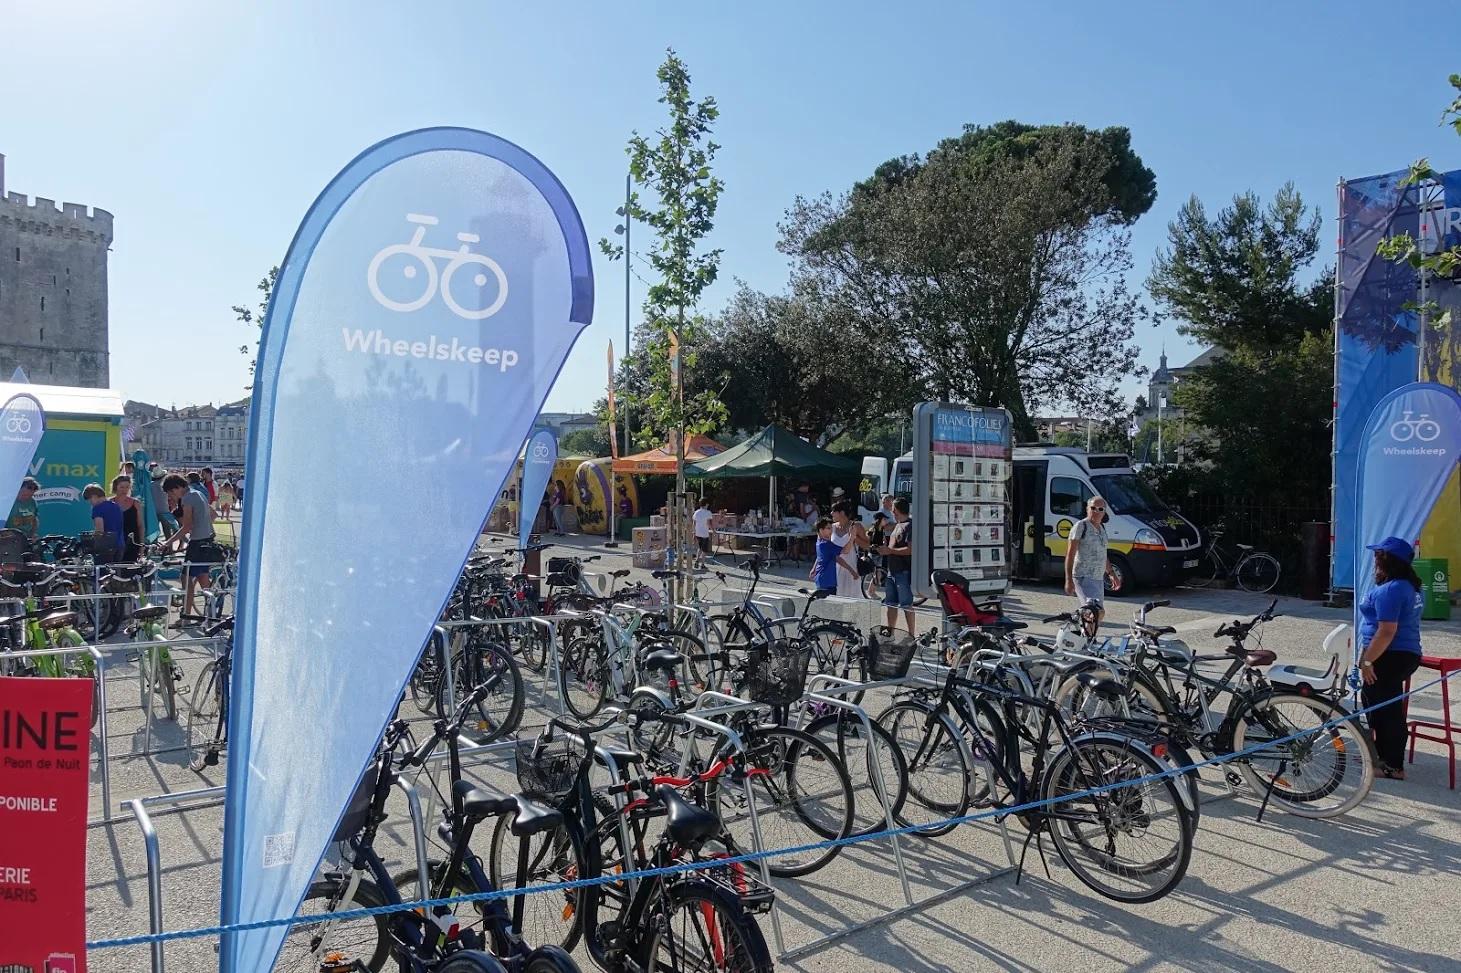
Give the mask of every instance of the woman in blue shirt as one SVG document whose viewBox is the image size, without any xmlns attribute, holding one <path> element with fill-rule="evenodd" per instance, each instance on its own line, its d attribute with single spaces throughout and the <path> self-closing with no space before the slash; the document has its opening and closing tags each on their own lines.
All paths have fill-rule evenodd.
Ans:
<svg viewBox="0 0 1461 973">
<path fill-rule="evenodd" d="M 1359 604 L 1361 619 L 1359 635 L 1362 648 L 1359 666 L 1364 685 L 1361 694 L 1365 708 L 1385 704 L 1367 716 L 1375 743 L 1381 776 L 1404 780 L 1404 761 L 1407 736 L 1405 708 L 1395 702 L 1404 690 L 1404 685 L 1421 662 L 1420 621 L 1422 606 L 1421 583 L 1412 566 L 1414 552 L 1410 544 L 1399 537 L 1390 537 L 1367 547 L 1374 552 L 1374 586 Z"/>
</svg>

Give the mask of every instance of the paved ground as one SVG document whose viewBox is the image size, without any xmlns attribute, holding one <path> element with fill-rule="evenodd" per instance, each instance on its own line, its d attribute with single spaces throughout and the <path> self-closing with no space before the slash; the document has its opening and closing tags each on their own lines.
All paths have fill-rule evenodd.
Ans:
<svg viewBox="0 0 1461 973">
<path fill-rule="evenodd" d="M 1008 859 L 995 829 L 971 824 L 940 840 L 906 840 L 902 846 L 916 897 L 937 895 L 971 879 L 980 883 L 784 963 L 808 971 L 1056 970 L 1161 969 L 1189 970 L 1396 969 L 1461 970 L 1455 917 L 1461 909 L 1461 791 L 1447 791 L 1442 753 L 1423 744 L 1408 782 L 1379 781 L 1369 800 L 1343 820 L 1308 821 L 1273 811 L 1258 824 L 1256 801 L 1246 794 L 1231 798 L 1215 778 L 1204 783 L 1204 816 L 1189 874 L 1176 892 L 1153 906 L 1125 907 L 1097 898 L 1052 860 L 1049 877 L 1032 853 L 1022 882 L 1000 872 Z M 790 949 L 903 904 L 888 844 L 848 849 L 822 873 L 779 885 L 784 941 Z M 164 873 L 163 923 L 170 930 L 211 924 L 217 917 L 222 812 L 217 806 L 157 817 Z M 146 932 L 148 898 L 141 838 L 132 819 L 120 811 L 113 823 L 89 832 L 89 935 L 96 939 Z M 188 771 L 182 750 L 141 756 L 146 740 L 132 665 L 119 653 L 109 683 L 113 805 L 134 796 L 220 784 L 222 769 L 200 776 Z M 1266 627 L 1263 644 L 1286 660 L 1321 665 L 1321 639 L 1348 613 L 1281 598 L 1281 617 Z M 1160 616 L 1199 646 L 1221 620 L 1256 613 L 1267 601 L 1241 592 L 1181 590 Z M 1013 615 L 1028 620 L 1068 608 L 1068 599 L 1050 586 L 1019 589 L 1009 598 Z M 166 947 L 171 970 L 217 969 L 211 942 L 193 939 Z M 148 969 L 145 949 L 127 948 L 93 952 L 90 968 L 102 973 Z M 1427 652 L 1461 657 L 1461 623 L 1426 624 Z M 397 808 L 382 843 L 399 863 L 407 858 L 404 808 Z M 185 745 L 186 706 L 179 721 L 155 724 L 152 747 Z M 490 762 L 474 772 L 489 785 L 511 788 L 511 776 Z M 537 684 L 529 690 L 529 723 L 536 726 L 547 702 Z M 1136 601 L 1117 599 L 1107 627 L 1117 633 Z M 1435 691 L 1414 701 L 1414 712 L 1438 713 Z M 804 570 L 786 569 L 784 591 L 804 583 Z M 184 663 L 191 679 L 206 657 L 200 652 Z M 100 788 L 93 782 L 93 810 L 100 816 Z"/>
</svg>

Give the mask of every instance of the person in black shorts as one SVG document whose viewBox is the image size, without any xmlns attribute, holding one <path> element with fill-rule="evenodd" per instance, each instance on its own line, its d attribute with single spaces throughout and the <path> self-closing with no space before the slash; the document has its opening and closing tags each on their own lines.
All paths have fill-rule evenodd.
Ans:
<svg viewBox="0 0 1461 973">
<path fill-rule="evenodd" d="M 213 512 L 205 496 L 201 491 L 190 488 L 189 481 L 180 475 L 171 474 L 163 480 L 163 491 L 171 503 L 179 504 L 179 529 L 166 543 L 165 551 L 183 549 L 188 566 L 184 613 L 197 614 L 194 605 L 195 588 L 207 589 L 211 587 L 210 565 L 222 562 L 222 553 L 216 542 L 213 527 Z"/>
</svg>

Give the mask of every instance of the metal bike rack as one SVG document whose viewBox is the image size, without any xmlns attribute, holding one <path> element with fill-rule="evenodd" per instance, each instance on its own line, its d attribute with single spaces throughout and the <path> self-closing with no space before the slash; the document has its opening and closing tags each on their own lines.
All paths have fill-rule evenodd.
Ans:
<svg viewBox="0 0 1461 973">
<path fill-rule="evenodd" d="M 736 697 L 712 691 L 706 691 L 697 698 L 697 709 L 700 702 L 709 699 L 729 700 L 726 705 L 696 713 L 680 713 L 680 717 L 690 723 L 712 733 L 726 737 L 728 743 L 738 751 L 744 754 L 745 746 L 740 734 L 728 726 L 705 718 L 705 716 L 747 709 L 761 708 L 762 704 L 753 703 Z M 766 851 L 749 775 L 742 782 L 756 852 Z M 774 935 L 779 952 L 785 953 L 784 936 L 774 896 L 770 913 Z M 688 743 L 682 752 L 678 776 L 686 776 L 693 749 Z M 773 890 L 767 857 L 758 859 L 761 881 Z"/>
<path fill-rule="evenodd" d="M 103 814 L 102 822 L 110 822 L 112 818 L 109 764 L 109 741 L 106 716 L 107 710 L 107 693 L 105 673 L 105 659 L 103 653 L 94 644 L 10 652 L 6 654 L 16 657 L 58 657 L 85 653 L 91 656 L 95 670 L 94 678 L 97 684 L 97 705 L 99 711 L 96 715 L 99 753 L 98 759 L 102 788 Z M 88 826 L 101 822 L 88 821 Z"/>
<path fill-rule="evenodd" d="M 196 801 L 201 803 L 191 806 L 199 808 L 210 806 L 219 802 L 224 796 L 224 787 L 209 788 L 133 799 L 127 803 L 143 837 L 146 860 L 149 915 L 149 932 L 153 935 L 161 934 L 163 930 L 161 871 L 159 842 L 151 817 L 147 809 L 149 805 L 174 805 Z M 151 973 L 165 973 L 164 941 L 154 940 L 150 943 Z"/>
<path fill-rule="evenodd" d="M 558 613 L 544 616 L 536 615 L 489 619 L 472 618 L 461 620 L 449 620 L 438 622 L 434 629 L 444 648 L 452 641 L 456 630 L 470 627 L 535 625 L 545 628 L 548 634 L 548 657 L 545 661 L 542 690 L 545 698 L 556 698 L 559 715 L 565 712 L 565 704 L 557 690 L 557 676 L 560 658 L 557 622 L 582 617 L 576 613 Z M 447 652 L 444 676 L 448 682 L 448 692 L 455 699 L 453 677 Z M 554 691 L 550 694 L 550 685 Z"/>
</svg>

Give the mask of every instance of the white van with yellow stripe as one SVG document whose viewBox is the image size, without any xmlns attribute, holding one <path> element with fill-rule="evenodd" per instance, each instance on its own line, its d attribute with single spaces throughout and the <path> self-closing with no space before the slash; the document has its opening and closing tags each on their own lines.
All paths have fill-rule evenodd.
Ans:
<svg viewBox="0 0 1461 973">
<path fill-rule="evenodd" d="M 1011 560 L 1014 577 L 1033 579 L 1062 577 L 1069 533 L 1077 521 L 1085 516 L 1087 501 L 1094 495 L 1105 499 L 1110 515 L 1107 527 L 1109 557 L 1117 582 L 1109 585 L 1114 592 L 1139 585 L 1168 586 L 1180 583 L 1201 558 L 1200 534 L 1195 526 L 1169 507 L 1132 468 L 1125 454 L 1093 453 L 1074 447 L 1031 446 L 1014 448 L 1011 490 L 1013 535 L 1019 546 Z"/>
</svg>

